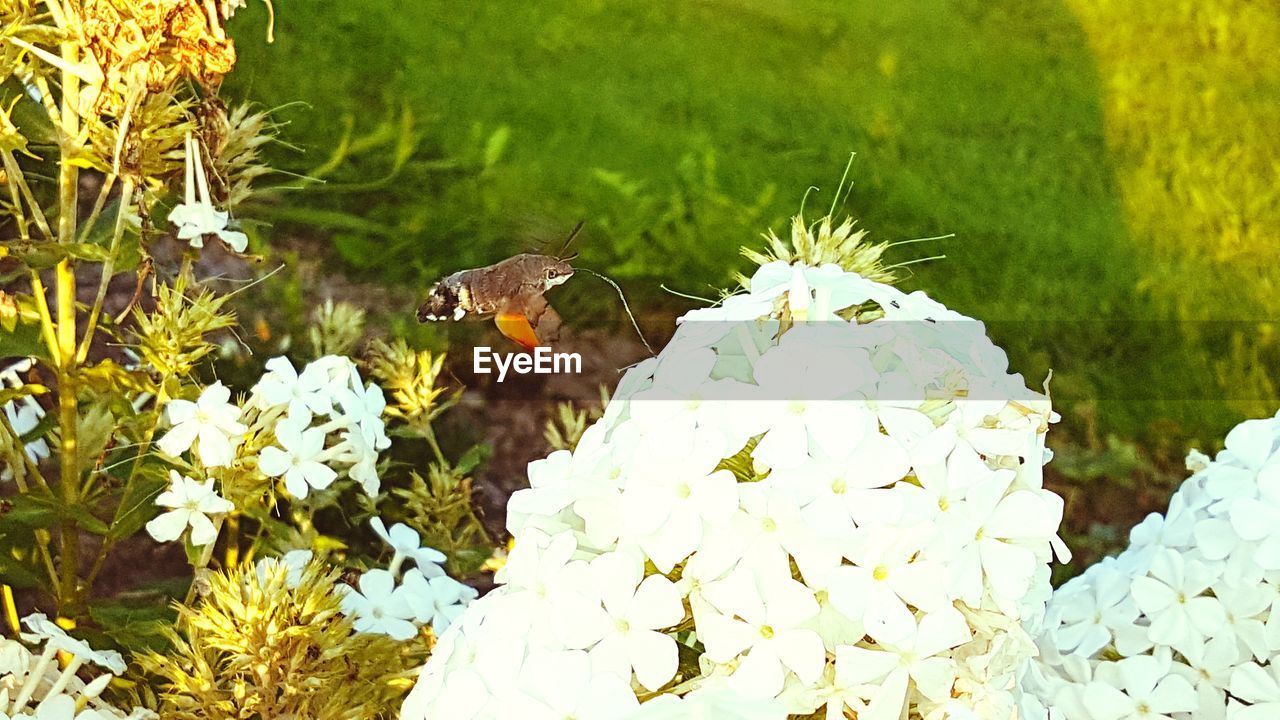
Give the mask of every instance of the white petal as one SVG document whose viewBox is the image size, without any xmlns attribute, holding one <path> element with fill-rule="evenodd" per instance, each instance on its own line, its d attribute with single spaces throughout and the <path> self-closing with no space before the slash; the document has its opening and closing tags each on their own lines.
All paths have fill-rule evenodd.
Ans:
<svg viewBox="0 0 1280 720">
<path fill-rule="evenodd" d="M 773 645 L 776 652 L 782 663 L 795 672 L 804 684 L 811 685 L 817 682 L 825 665 L 825 649 L 821 637 L 813 630 L 792 630 L 777 636 Z"/>
<path fill-rule="evenodd" d="M 189 511 L 183 510 L 175 510 L 160 515 L 147 523 L 146 528 L 151 536 L 158 542 L 168 542 L 178 539 L 187 526 Z"/>
<path fill-rule="evenodd" d="M 657 632 L 647 631 L 633 631 L 627 635 L 626 642 L 630 660 L 633 665 L 638 681 L 648 690 L 655 691 L 671 680 L 676 674 L 678 663 L 678 654 L 675 640 L 668 636 Z"/>
<path fill-rule="evenodd" d="M 680 623 L 685 618 L 685 610 L 678 591 L 670 580 L 660 575 L 653 575 L 646 578 L 636 591 L 632 605 L 629 620 L 633 627 L 649 630 L 657 630 L 672 627 Z"/>
<path fill-rule="evenodd" d="M 217 539 L 218 532 L 208 517 L 200 513 L 191 513 L 189 520 L 190 525 L 192 529 L 191 540 L 192 545 L 198 547 L 202 547 L 211 543 Z"/>
<path fill-rule="evenodd" d="M 190 448 L 199 430 L 199 426 L 193 422 L 185 422 L 176 425 L 161 438 L 156 444 L 161 451 L 170 456 L 177 457 Z"/>
<path fill-rule="evenodd" d="M 262 450 L 259 456 L 259 470 L 269 477 L 278 477 L 286 472 L 292 465 L 292 457 L 284 451 L 274 446 L 268 446 Z"/>
</svg>

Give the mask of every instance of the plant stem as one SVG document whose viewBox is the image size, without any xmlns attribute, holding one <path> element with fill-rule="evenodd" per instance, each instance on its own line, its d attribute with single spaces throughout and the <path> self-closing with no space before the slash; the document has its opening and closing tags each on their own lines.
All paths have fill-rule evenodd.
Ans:
<svg viewBox="0 0 1280 720">
<path fill-rule="evenodd" d="M 224 567 L 229 570 L 234 568 L 238 565 L 240 552 L 239 543 L 239 516 L 235 512 L 226 517 L 227 538 L 224 556 Z"/>
<path fill-rule="evenodd" d="M 450 467 L 436 439 L 433 427 L 428 423 L 423 430 L 422 435 L 427 440 L 433 451 L 438 463 L 444 468 Z"/>
<path fill-rule="evenodd" d="M 19 619 L 12 589 L 8 584 L 0 584 L 0 601 L 2 601 L 4 614 L 5 619 L 15 637 L 19 636 L 20 630 Z"/>
<path fill-rule="evenodd" d="M 58 380 L 60 439 L 60 494 L 64 507 L 70 509 L 79 503 L 79 479 L 77 431 L 78 409 L 75 367 L 76 341 L 75 276 L 69 259 L 58 263 L 56 271 L 58 306 L 57 336 L 58 340 Z M 78 530 L 73 519 L 64 519 L 61 526 L 59 555 L 60 567 L 60 579 L 58 591 L 58 608 L 61 615 L 73 615 L 67 608 L 76 602 L 79 552 Z"/>
<path fill-rule="evenodd" d="M 196 597 L 200 586 L 206 575 L 206 569 L 212 557 L 218 536 L 222 530 L 223 518 L 217 518 L 213 520 L 215 530 L 214 540 L 202 548 L 200 557 L 193 567 L 193 579 L 184 600 L 183 605 L 191 606 Z"/>
<path fill-rule="evenodd" d="M 32 288 L 32 293 L 41 321 L 41 332 L 46 344 L 46 348 L 56 367 L 58 363 L 58 342 L 55 332 L 55 325 L 49 307 L 44 285 L 38 271 L 30 270 L 30 280 Z"/>
<path fill-rule="evenodd" d="M 25 200 L 32 219 L 45 237 L 49 240 L 53 240 L 54 236 L 42 209 L 32 193 L 26 181 L 25 176 L 13 155 L 11 151 L 6 150 L 0 153 L 0 157 L 3 161 L 5 171 L 9 178 L 9 182 L 12 196 L 19 194 Z M 15 201 L 15 207 L 20 209 L 21 205 Z"/>
<path fill-rule="evenodd" d="M 89 215 L 81 225 L 79 242 L 87 242 L 105 206 L 117 178 L 116 174 L 107 174 L 104 179 Z"/>
<path fill-rule="evenodd" d="M 68 257 L 59 262 L 55 270 L 57 306 L 57 356 L 60 438 L 60 492 L 63 505 L 68 510 L 79 503 L 79 477 L 77 433 L 78 421 L 78 405 L 76 369 L 76 279 L 73 261 Z M 79 171 L 69 159 L 76 153 L 75 143 L 79 128 L 78 108 L 80 80 L 65 69 L 61 73 L 60 138 L 58 241 L 64 244 L 75 243 L 77 221 Z M 78 529 L 73 519 L 66 519 L 61 522 L 59 557 L 59 585 L 56 595 L 59 614 L 73 617 L 78 600 L 79 540 Z M 71 36 L 61 43 L 62 58 L 69 67 L 79 62 L 79 49 Z M 55 2 L 47 2 L 56 15 L 62 8 L 54 9 Z"/>
<path fill-rule="evenodd" d="M 120 496 L 123 498 L 131 496 L 132 487 L 136 480 L 144 459 L 148 453 L 161 416 L 161 411 L 168 398 L 167 393 L 164 388 L 167 378 L 162 378 L 158 385 L 159 389 L 155 406 L 157 410 L 155 418 L 151 424 L 139 445 L 138 452 L 134 459 L 130 472 Z M 85 588 L 91 590 L 95 581 L 105 562 L 107 556 L 117 541 L 116 533 L 110 533 L 102 542 L 94 561 L 86 577 Z"/>
<path fill-rule="evenodd" d="M 133 187 L 131 179 L 124 179 L 108 256 L 101 268 L 101 276 L 95 300 L 90 312 L 87 326 L 76 358 L 78 362 L 84 362 L 87 357 L 114 270 L 114 265 L 118 257 L 129 205 L 132 198 Z"/>
</svg>

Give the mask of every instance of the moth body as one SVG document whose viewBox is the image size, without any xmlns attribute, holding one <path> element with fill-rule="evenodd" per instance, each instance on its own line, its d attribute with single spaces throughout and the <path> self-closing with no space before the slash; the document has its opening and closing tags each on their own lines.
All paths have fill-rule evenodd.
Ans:
<svg viewBox="0 0 1280 720">
<path fill-rule="evenodd" d="M 528 348 L 554 340 L 561 320 L 543 296 L 546 291 L 567 281 L 575 272 L 569 261 L 546 255 L 524 253 L 488 266 L 453 273 L 434 285 L 416 314 L 420 322 L 494 318 L 503 334 Z"/>
</svg>

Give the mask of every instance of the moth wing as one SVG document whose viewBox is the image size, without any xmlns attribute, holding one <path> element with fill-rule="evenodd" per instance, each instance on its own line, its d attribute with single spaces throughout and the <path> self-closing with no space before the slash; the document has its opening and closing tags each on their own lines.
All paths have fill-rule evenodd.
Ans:
<svg viewBox="0 0 1280 720">
<path fill-rule="evenodd" d="M 537 336 L 545 343 L 553 343 L 558 341 L 562 322 L 561 318 L 554 308 L 549 305 L 546 300 L 539 296 L 541 307 L 528 315 L 535 329 Z"/>
</svg>

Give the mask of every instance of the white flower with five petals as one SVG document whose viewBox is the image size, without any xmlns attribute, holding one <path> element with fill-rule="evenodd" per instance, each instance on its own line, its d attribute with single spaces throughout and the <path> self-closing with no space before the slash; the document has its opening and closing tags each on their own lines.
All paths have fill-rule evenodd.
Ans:
<svg viewBox="0 0 1280 720">
<path fill-rule="evenodd" d="M 169 542 L 177 539 L 187 528 L 191 527 L 191 544 L 197 547 L 208 545 L 217 539 L 217 530 L 211 519 L 233 511 L 235 506 L 215 492 L 213 479 L 200 482 L 181 475 L 176 470 L 169 470 L 170 484 L 169 489 L 157 496 L 155 502 L 158 506 L 172 508 L 169 512 L 164 513 L 147 523 L 146 527 L 150 535 L 158 542 Z"/>
<path fill-rule="evenodd" d="M 235 449 L 243 440 L 247 427 L 239 422 L 240 408 L 229 402 L 230 390 L 219 381 L 205 388 L 195 402 L 180 399 L 170 401 L 165 408 L 166 415 L 172 427 L 156 444 L 162 452 L 175 457 L 193 447 L 201 463 L 207 467 L 225 467 L 231 465 L 235 456 Z"/>
</svg>

